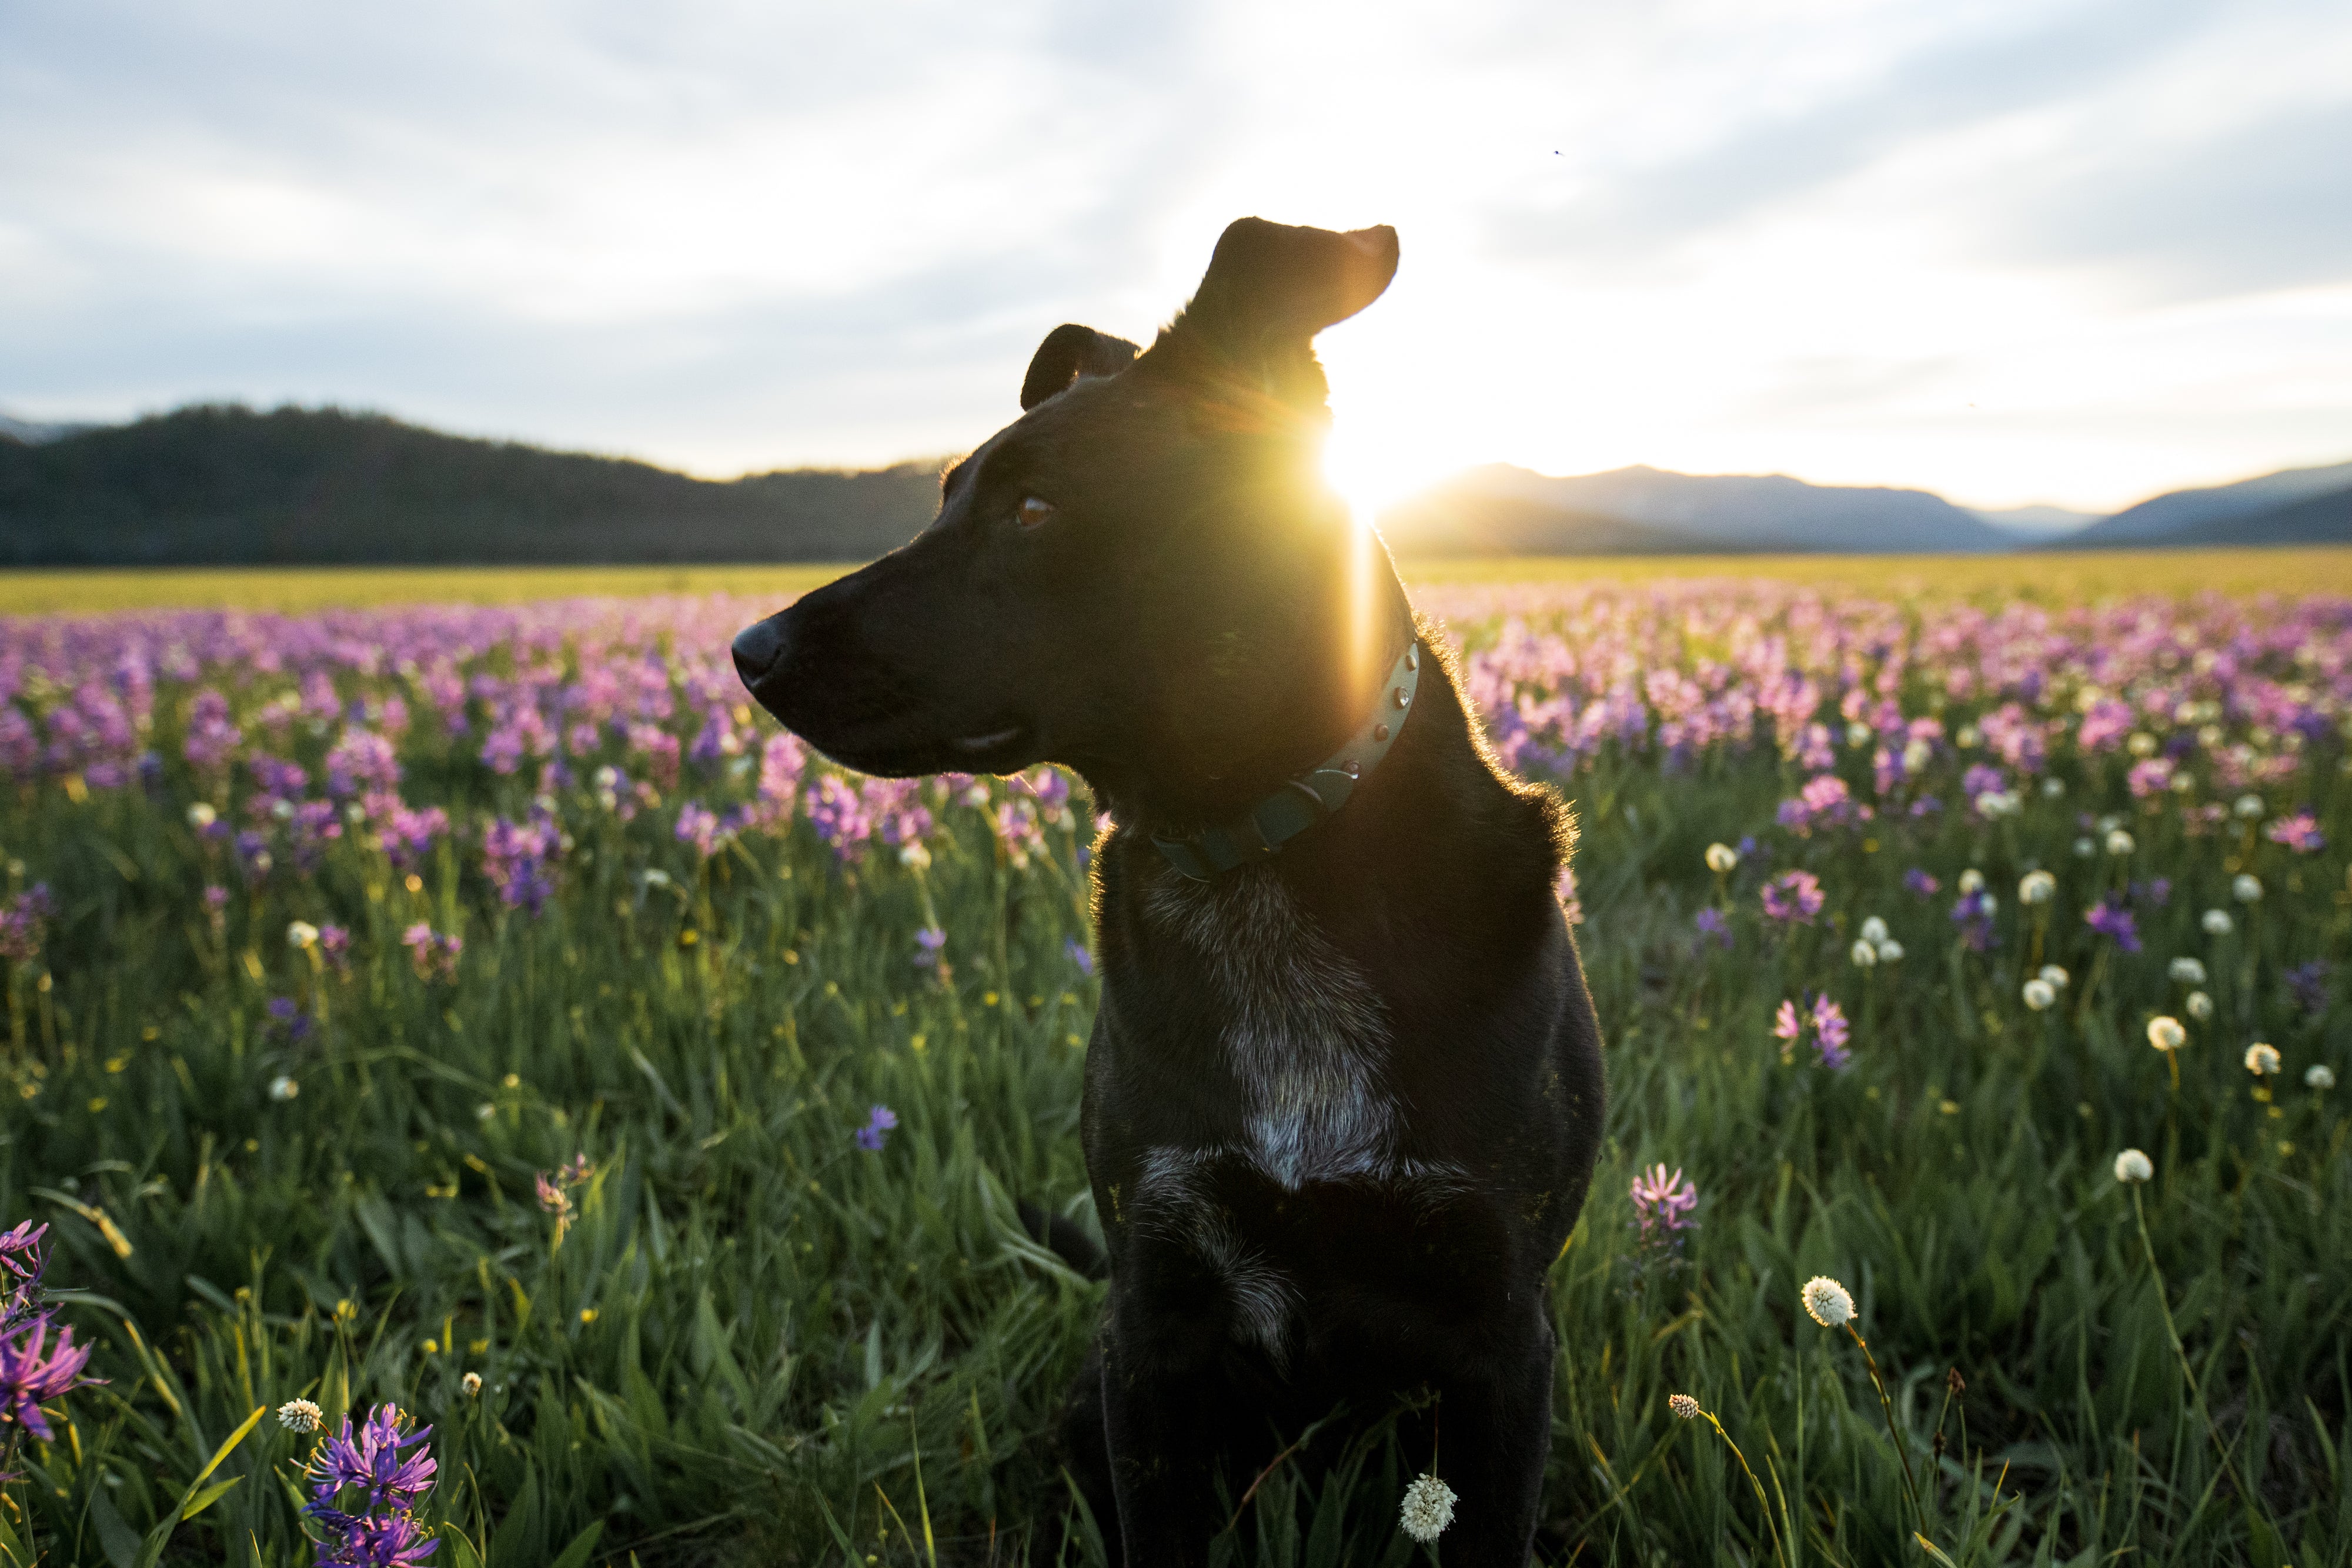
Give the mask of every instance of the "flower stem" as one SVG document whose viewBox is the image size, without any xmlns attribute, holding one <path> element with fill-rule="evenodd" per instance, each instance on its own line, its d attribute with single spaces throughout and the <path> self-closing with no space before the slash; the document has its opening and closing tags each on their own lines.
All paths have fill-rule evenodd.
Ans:
<svg viewBox="0 0 2352 1568">
<path fill-rule="evenodd" d="M 1705 1416 L 1733 1453 L 1743 1472 L 1749 1480 L 1774 1546 L 1775 1559 L 1785 1563 L 1787 1559 L 1778 1526 L 1761 1485 L 1736 1442 L 1729 1436 L 1715 1415 L 1703 1409 L 1699 1412 Z"/>
<path fill-rule="evenodd" d="M 1929 1527 L 1920 1498 L 1908 1453 L 1908 1446 L 1894 1421 L 1890 1401 L 1870 1349 L 1850 1320 L 1843 1326 L 1864 1356 L 1865 1364 L 1902 1468 L 1907 1491 L 1923 1536 Z"/>
<path fill-rule="evenodd" d="M 2180 1364 L 2195 1407 L 2215 1446 L 2224 1469 L 2242 1498 L 2252 1504 L 2254 1497 L 2236 1470 L 2228 1447 L 2213 1422 L 2169 1309 L 2167 1289 L 2154 1253 L 2146 1220 L 2138 1184 L 2133 1183 L 2131 1189 L 2135 1218 L 2169 1342 Z"/>
</svg>

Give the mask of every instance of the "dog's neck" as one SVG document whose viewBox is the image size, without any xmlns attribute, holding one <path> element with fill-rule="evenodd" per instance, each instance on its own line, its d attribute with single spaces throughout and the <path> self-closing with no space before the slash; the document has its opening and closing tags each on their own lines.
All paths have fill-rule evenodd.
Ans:
<svg viewBox="0 0 2352 1568">
<path fill-rule="evenodd" d="M 1361 651 L 1336 646 L 1313 650 L 1307 657 L 1260 666 L 1252 702 L 1275 714 L 1271 741 L 1209 747 L 1139 735 L 1130 754 L 1109 758 L 1071 759 L 1115 821 L 1153 835 L 1179 839 L 1232 823 L 1289 783 L 1335 758 L 1351 739 L 1381 721 L 1401 731 L 1405 714 L 1395 709 L 1391 672 L 1420 634 L 1401 585 L 1388 572 Z"/>
</svg>

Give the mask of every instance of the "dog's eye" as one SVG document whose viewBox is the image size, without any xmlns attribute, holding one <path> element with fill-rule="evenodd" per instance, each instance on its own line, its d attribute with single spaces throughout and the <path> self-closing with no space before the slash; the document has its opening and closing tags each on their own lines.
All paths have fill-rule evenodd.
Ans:
<svg viewBox="0 0 2352 1568">
<path fill-rule="evenodd" d="M 1052 504 L 1035 496 L 1028 496 L 1021 502 L 1015 513 L 1015 520 L 1024 530 L 1031 530 L 1042 526 L 1055 516 L 1056 509 Z"/>
</svg>

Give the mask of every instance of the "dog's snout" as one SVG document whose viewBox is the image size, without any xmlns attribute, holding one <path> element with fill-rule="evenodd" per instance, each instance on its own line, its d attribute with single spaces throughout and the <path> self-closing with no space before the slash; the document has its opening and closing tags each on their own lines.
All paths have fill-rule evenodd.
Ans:
<svg viewBox="0 0 2352 1568">
<path fill-rule="evenodd" d="M 735 666 L 747 687 L 753 687 L 773 668 L 786 641 L 777 617 L 770 617 L 743 629 L 731 643 L 731 653 Z"/>
</svg>

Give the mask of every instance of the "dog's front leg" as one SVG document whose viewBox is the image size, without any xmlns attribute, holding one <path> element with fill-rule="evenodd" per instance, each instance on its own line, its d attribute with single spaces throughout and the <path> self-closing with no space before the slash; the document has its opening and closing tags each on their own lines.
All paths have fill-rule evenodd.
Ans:
<svg viewBox="0 0 2352 1568">
<path fill-rule="evenodd" d="M 1519 1568 L 1528 1561 L 1549 1449 L 1556 1339 L 1547 1314 L 1539 1311 L 1527 1313 L 1481 1366 L 1443 1382 L 1437 1409 L 1438 1473 L 1457 1495 L 1454 1521 L 1437 1544 L 1445 1563 Z"/>
<path fill-rule="evenodd" d="M 1216 1516 L 1214 1488 L 1217 1457 L 1233 1401 L 1219 1395 L 1224 1382 L 1215 1364 L 1216 1347 L 1197 1317 L 1151 1310 L 1114 1296 L 1103 1342 L 1101 1397 L 1126 1568 L 1174 1568 L 1205 1562 L 1208 1542 L 1224 1521 Z"/>
</svg>

